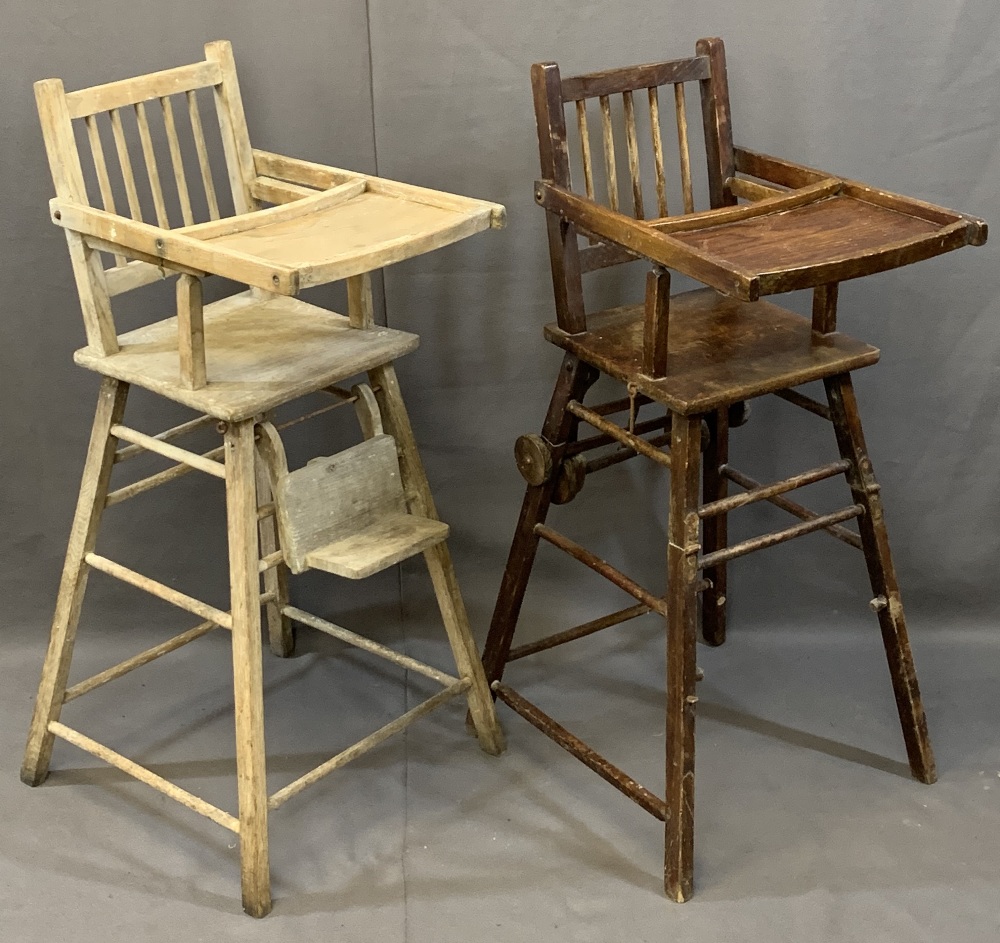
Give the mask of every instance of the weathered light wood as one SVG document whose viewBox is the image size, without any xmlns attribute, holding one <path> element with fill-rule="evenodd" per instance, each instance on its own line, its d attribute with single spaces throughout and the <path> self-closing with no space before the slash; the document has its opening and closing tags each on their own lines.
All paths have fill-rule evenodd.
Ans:
<svg viewBox="0 0 1000 943">
<path fill-rule="evenodd" d="M 67 682 L 78 623 L 89 571 L 84 558 L 94 549 L 114 461 L 116 441 L 109 430 L 123 417 L 129 386 L 107 377 L 102 383 L 59 589 L 50 637 L 21 770 L 21 780 L 30 785 L 38 785 L 47 778 L 54 740 L 48 724 L 59 719 Z"/>
<path fill-rule="evenodd" d="M 75 730 L 54 720 L 49 725 L 50 732 L 164 794 L 195 812 L 236 833 L 240 833 L 240 822 L 229 814 L 161 777 L 144 767 Z"/>
<path fill-rule="evenodd" d="M 121 259 L 121 264 L 106 270 L 104 276 L 108 297 L 113 297 L 164 279 L 175 274 L 175 272 L 142 260 L 125 261 L 125 257 L 116 254 L 116 260 Z M 81 239 L 77 235 L 67 230 L 67 238 Z"/>
<path fill-rule="evenodd" d="M 272 177 L 258 176 L 251 182 L 251 194 L 260 201 L 278 204 L 290 202 L 311 196 L 318 192 L 317 188 L 304 186 L 276 179 Z"/>
<path fill-rule="evenodd" d="M 201 637 L 219 626 L 212 621 L 205 621 L 191 629 L 179 634 L 164 642 L 148 649 L 68 688 L 65 693 L 64 704 L 81 696 L 161 657 Z"/>
<path fill-rule="evenodd" d="M 115 145 L 126 193 L 130 216 L 134 220 L 141 223 L 143 219 L 130 155 L 120 112 L 117 108 L 109 112 Z"/>
<path fill-rule="evenodd" d="M 213 476 L 220 478 L 226 478 L 226 469 L 223 463 L 206 458 L 199 454 L 173 445 L 154 436 L 150 436 L 120 424 L 115 424 L 112 428 L 112 434 L 125 441 L 138 445 L 147 450 L 155 452 Z"/>
<path fill-rule="evenodd" d="M 141 145 L 152 195 L 158 225 L 163 228 L 170 228 L 170 223 L 165 204 L 162 186 L 144 103 L 139 102 L 134 106 Z"/>
<path fill-rule="evenodd" d="M 437 518 L 395 380 L 391 361 L 417 347 L 417 337 L 375 325 L 369 271 L 504 223 L 503 206 L 251 151 L 229 43 L 210 43 L 203 63 L 66 95 L 58 79 L 37 83 L 36 94 L 57 197 L 50 207 L 52 219 L 65 229 L 84 314 L 88 345 L 76 359 L 105 377 L 22 774 L 33 785 L 46 778 L 55 733 L 240 834 L 243 907 L 257 917 L 270 911 L 259 609 L 266 606 L 272 648 L 281 656 L 292 653 L 291 613 L 446 686 L 446 690 L 282 791 L 277 804 L 455 694 L 466 693 L 483 749 L 500 753 L 503 741 L 444 543 L 449 528 Z M 61 706 L 191 642 L 217 626 L 232 630 L 239 816 L 238 820 L 58 721 Z M 289 607 L 285 547 L 278 530 L 292 503 L 283 499 L 279 485 L 328 476 L 341 462 L 339 487 L 318 488 L 309 523 L 305 504 L 298 520 L 313 527 L 331 512 L 341 523 L 307 554 L 307 564 L 358 578 L 417 552 L 425 552 L 460 677 L 450 675 Z M 193 471 L 204 471 L 226 481 L 231 612 L 223 611 L 93 552 L 100 511 Z M 66 688 L 66 678 L 88 570 L 99 570 L 205 619 L 203 623 Z M 354 402 L 365 438 L 357 453 L 381 459 L 351 464 L 349 453 L 319 460 L 289 476 L 280 445 L 258 460 L 254 429 L 273 407 L 316 391 L 332 393 L 336 402 L 280 423 L 281 429 Z M 177 315 L 117 337 L 111 316 L 110 297 L 177 274 Z M 127 377 L 204 415 L 153 436 L 122 425 Z M 196 92 L 212 87 L 236 214 L 222 220 Z M 184 93 L 210 221 L 197 223 L 170 96 Z M 350 318 L 286 297 L 307 286 L 347 277 Z M 112 491 L 107 487 L 112 465 L 152 451 L 180 464 Z M 90 206 L 72 127 L 73 116 L 86 121 L 103 210 Z M 131 219 L 118 213 L 98 126 L 108 111 Z M 152 204 L 157 225 L 145 223 L 123 110 L 132 108 Z M 251 290 L 203 306 L 201 277 L 216 273 L 245 283 Z M 199 454 L 171 443 L 213 421 L 225 436 L 224 446 Z M 364 383 L 349 391 L 334 384 L 370 370 L 390 412 L 396 441 L 384 433 L 376 394 Z M 157 151 L 146 103 L 159 100 L 171 170 Z M 170 228 L 171 176 L 184 226 Z M 277 430 L 264 425 L 261 454 Z M 114 255 L 116 264 L 105 273 L 101 252 Z M 260 200 L 279 205 L 262 211 Z"/>
<path fill-rule="evenodd" d="M 35 96 L 49 164 L 57 194 L 67 199 L 86 200 L 86 190 L 62 82 L 56 78 L 35 83 Z M 76 284 L 79 295 L 88 345 L 100 355 L 110 355 L 118 350 L 108 294 L 99 257 L 83 243 L 80 235 L 67 231 L 67 241 Z"/>
<path fill-rule="evenodd" d="M 110 507 L 196 470 L 193 466 L 186 464 L 178 464 L 171 468 L 110 492 L 107 497 L 105 506 Z M 213 460 L 223 455 L 224 451 L 223 446 L 203 453 L 199 457 L 209 460 Z"/>
<path fill-rule="evenodd" d="M 104 209 L 112 213 L 116 212 L 115 202 L 96 116 L 88 115 L 85 121 L 98 183 Z M 126 261 L 124 255 L 118 254 L 115 257 L 117 266 L 125 265 Z"/>
<path fill-rule="evenodd" d="M 204 307 L 205 342 L 212 363 L 212 382 L 197 391 L 185 388 L 179 380 L 176 318 L 172 318 L 123 334 L 121 354 L 105 358 L 86 348 L 76 352 L 76 363 L 101 373 L 114 375 L 223 420 L 237 420 L 263 413 L 287 401 L 366 371 L 373 366 L 404 355 L 418 347 L 418 336 L 382 327 L 369 331 L 355 331 L 345 317 L 295 299 L 274 296 L 259 298 L 243 292 Z M 283 353 L 279 360 L 272 356 L 277 349 Z"/>
<path fill-rule="evenodd" d="M 297 201 L 218 220 L 213 220 L 180 229 L 185 235 L 196 236 L 203 239 L 213 239 L 252 231 L 269 224 L 292 220 L 299 221 L 310 213 L 316 213 L 342 204 L 364 192 L 366 188 L 365 180 L 348 182 L 323 191 L 316 191 Z"/>
<path fill-rule="evenodd" d="M 195 91 L 189 90 L 186 95 L 188 109 L 188 113 L 197 154 L 203 187 L 209 211 L 210 218 L 214 220 L 220 218 L 220 214 L 201 116 Z"/>
<path fill-rule="evenodd" d="M 177 133 L 172 104 L 169 97 L 160 97 L 160 101 L 177 194 L 181 209 L 183 224 L 188 227 L 194 223 L 194 217 L 190 199 L 190 195 Z"/>
<path fill-rule="evenodd" d="M 284 610 L 289 600 L 288 569 L 278 536 L 278 523 L 274 514 L 261 516 L 261 508 L 271 506 L 272 496 L 270 475 L 266 463 L 266 457 L 258 447 L 255 462 L 255 477 L 259 543 L 265 593 L 274 597 L 266 606 L 266 615 L 270 650 L 280 657 L 288 657 L 294 652 L 295 637 L 292 625 Z"/>
<path fill-rule="evenodd" d="M 414 185 L 290 157 L 254 148 L 253 153 L 254 163 L 258 174 L 322 190 L 353 180 L 366 180 L 367 192 L 405 200 L 459 213 L 466 212 L 474 213 L 484 209 L 489 209 L 489 223 L 492 228 L 502 228 L 505 223 L 506 211 L 502 205 L 420 187 Z"/>
<path fill-rule="evenodd" d="M 217 41 L 206 44 L 205 51 L 206 59 L 218 66 L 220 78 L 219 83 L 213 85 L 216 108 L 234 205 L 237 215 L 259 209 L 259 205 L 250 192 L 250 183 L 256 174 L 231 44 L 227 41 Z"/>
<path fill-rule="evenodd" d="M 123 80 L 69 93 L 65 96 L 70 117 L 76 118 L 116 109 L 190 90 L 214 85 L 221 80 L 220 68 L 216 63 L 206 61 Z"/>
<path fill-rule="evenodd" d="M 347 643 L 436 681 L 446 687 L 460 683 L 459 679 L 424 663 L 386 647 L 367 638 L 298 608 L 286 605 L 283 612 L 296 621 L 309 626 Z"/>
<path fill-rule="evenodd" d="M 262 917 L 271 910 L 267 825 L 267 802 L 263 713 L 260 612 L 255 484 L 254 423 L 252 419 L 229 425 L 225 438 L 227 478 L 226 491 L 230 568 L 231 616 L 233 653 L 241 874 L 244 910 L 252 916 Z"/>
<path fill-rule="evenodd" d="M 505 739 L 497 719 L 481 662 L 473 640 L 464 603 L 446 542 L 442 541 L 423 551 L 449 642 L 460 676 L 471 683 L 467 696 L 470 716 L 482 750 L 495 755 L 502 753 L 505 747 Z M 410 510 L 430 520 L 438 520 L 438 516 L 400 389 L 394 366 L 390 363 L 369 371 L 369 378 L 377 397 L 386 431 L 396 440 L 399 453 L 401 479 L 405 494 L 414 496 L 410 501 Z"/>
<path fill-rule="evenodd" d="M 348 304 L 349 316 L 352 327 L 362 329 L 372 328 L 375 324 L 371 277 L 369 272 L 360 275 L 352 276 L 347 279 Z"/>
<path fill-rule="evenodd" d="M 177 311 L 180 381 L 186 387 L 193 390 L 203 388 L 207 382 L 207 374 L 201 278 L 182 273 L 178 278 L 177 287 Z"/>
<path fill-rule="evenodd" d="M 98 554 L 89 551 L 84 558 L 86 563 L 93 568 L 103 572 L 187 611 L 191 612 L 224 628 L 232 628 L 231 615 L 203 602 Z"/>
<path fill-rule="evenodd" d="M 460 680 L 444 690 L 427 699 L 367 737 L 348 748 L 272 795 L 268 801 L 268 809 L 277 809 L 289 799 L 335 770 L 362 755 L 410 725 L 414 721 L 469 689 L 471 683 L 467 680 Z"/>
<path fill-rule="evenodd" d="M 216 423 L 216 419 L 212 416 L 204 415 L 163 431 L 151 437 L 159 441 L 169 442 L 197 430 Z M 133 444 L 126 447 L 120 448 L 115 455 L 116 464 L 126 461 L 143 454 L 148 450 L 140 445 Z"/>
<path fill-rule="evenodd" d="M 383 433 L 328 458 L 319 458 L 290 474 L 286 471 L 282 445 L 273 426 L 267 423 L 261 425 L 261 445 L 275 474 L 273 484 L 281 541 L 289 569 L 296 574 L 312 567 L 353 579 L 365 578 L 411 556 L 448 537 L 448 526 L 438 521 L 407 513 L 394 440 Z"/>
</svg>

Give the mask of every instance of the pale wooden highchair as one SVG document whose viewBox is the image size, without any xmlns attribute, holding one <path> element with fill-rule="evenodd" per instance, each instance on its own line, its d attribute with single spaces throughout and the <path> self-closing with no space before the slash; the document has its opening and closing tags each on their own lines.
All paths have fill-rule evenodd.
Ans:
<svg viewBox="0 0 1000 943">
<path fill-rule="evenodd" d="M 497 755 L 504 745 L 445 541 L 449 528 L 438 519 L 394 370 L 394 359 L 417 348 L 418 337 L 374 323 L 370 274 L 374 270 L 504 224 L 504 207 L 251 149 L 230 44 L 214 41 L 196 64 L 68 93 L 57 78 L 36 83 L 36 96 L 57 195 L 50 216 L 66 233 L 88 340 L 75 362 L 102 375 L 103 380 L 21 775 L 30 786 L 45 781 L 57 735 L 239 835 L 244 910 L 259 917 L 271 910 L 267 815 L 295 794 L 455 696 L 464 694 L 481 748 Z M 239 813 L 226 812 L 61 722 L 62 705 L 217 628 L 232 631 Z M 437 681 L 443 690 L 270 796 L 265 783 L 261 607 L 265 607 L 271 647 L 279 656 L 292 653 L 292 621 L 317 629 Z M 95 552 L 103 510 L 195 469 L 225 481 L 231 596 L 230 612 L 220 610 Z M 423 552 L 458 671 L 449 675 L 289 604 L 288 575 L 313 568 L 358 580 Z M 198 616 L 199 625 L 72 686 L 66 684 L 89 570 L 100 570 Z M 278 429 L 353 402 L 365 436 L 360 444 L 289 473 Z M 177 275 L 177 314 L 118 336 L 112 315 L 111 298 Z M 132 383 L 192 408 L 199 416 L 155 436 L 123 425 L 127 393 Z M 223 217 L 212 171 L 212 142 L 201 120 L 198 90 L 213 93 L 234 213 Z M 176 463 L 165 471 L 110 490 L 114 465 L 151 451 Z M 301 288 L 347 279 L 349 318 L 294 298 Z M 145 222 L 123 118 L 132 113 L 156 223 Z M 333 403 L 279 426 L 270 421 L 274 408 L 317 391 L 330 394 Z M 224 445 L 201 455 L 173 443 L 184 434 L 214 424 L 224 436 Z M 249 286 L 245 292 L 202 305 L 202 278 L 215 274 Z M 111 130 L 120 174 L 110 172 L 100 127 Z M 100 196 L 100 210 L 89 199 L 81 151 Z M 78 147 L 74 123 L 81 119 L 90 150 Z M 116 210 L 115 191 L 128 202 L 128 217 Z M 363 373 L 369 379 L 348 389 L 339 384 Z M 182 225 L 173 229 L 167 206 L 179 211 Z M 207 210 L 208 221 L 196 221 L 196 202 Z M 154 140 L 168 145 L 158 164 Z M 190 185 L 185 165 L 199 168 Z"/>
</svg>

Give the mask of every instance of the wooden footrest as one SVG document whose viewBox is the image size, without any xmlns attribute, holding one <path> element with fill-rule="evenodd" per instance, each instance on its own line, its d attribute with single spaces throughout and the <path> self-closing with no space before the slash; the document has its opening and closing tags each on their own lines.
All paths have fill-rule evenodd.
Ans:
<svg viewBox="0 0 1000 943">
<path fill-rule="evenodd" d="M 309 552 L 305 558 L 307 566 L 352 579 L 364 578 L 402 561 L 446 539 L 449 532 L 448 525 L 440 521 L 404 513 L 395 513 L 380 517 L 368 526 L 345 537 Z"/>
</svg>

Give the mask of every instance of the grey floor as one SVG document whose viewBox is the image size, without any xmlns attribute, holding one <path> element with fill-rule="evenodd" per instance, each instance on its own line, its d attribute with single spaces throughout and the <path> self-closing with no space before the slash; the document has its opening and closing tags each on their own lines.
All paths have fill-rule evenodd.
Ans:
<svg viewBox="0 0 1000 943">
<path fill-rule="evenodd" d="M 696 897 L 681 907 L 662 897 L 662 827 L 503 707 L 510 749 L 500 758 L 487 757 L 464 731 L 462 707 L 455 702 L 295 799 L 270 818 L 274 912 L 258 922 L 240 912 L 237 850 L 233 836 L 67 745 L 57 744 L 51 778 L 32 791 L 16 775 L 45 640 L 47 612 L 29 605 L 5 640 L 0 782 L 0 940 L 232 940 L 455 941 L 491 940 L 994 941 L 1000 936 L 1000 763 L 996 666 L 1000 649 L 982 627 L 922 619 L 912 632 L 941 777 L 931 788 L 909 779 L 874 619 L 854 621 L 867 599 L 859 560 L 857 585 L 844 610 L 802 603 L 810 618 L 780 622 L 735 566 L 733 629 L 726 647 L 698 650 L 706 676 L 699 692 Z M 214 634 L 67 707 L 64 719 L 211 801 L 235 809 L 228 639 Z M 662 790 L 662 627 L 648 617 L 511 668 L 511 680 L 646 785 Z M 293 659 L 265 658 L 270 787 L 279 787 L 428 694 L 423 681 L 303 629 Z M 375 579 L 366 598 L 355 585 L 308 583 L 313 609 L 444 666 L 448 661 L 421 568 L 409 565 Z M 155 608 L 144 623 L 135 623 L 139 596 L 95 575 L 72 676 L 83 677 L 186 626 L 170 612 Z M 548 555 L 524 614 L 528 633 L 556 630 L 621 604 L 620 597 Z M 458 527 L 453 544 L 480 643 L 499 577 L 498 560 Z M 815 536 L 800 545 L 821 560 L 840 546 Z"/>
</svg>

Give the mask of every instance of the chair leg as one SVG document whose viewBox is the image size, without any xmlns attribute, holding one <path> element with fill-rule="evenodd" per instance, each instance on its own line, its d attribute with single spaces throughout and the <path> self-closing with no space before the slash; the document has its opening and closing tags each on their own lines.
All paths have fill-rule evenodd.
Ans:
<svg viewBox="0 0 1000 943">
<path fill-rule="evenodd" d="M 266 593 L 274 595 L 274 601 L 266 603 L 266 613 L 270 648 L 272 653 L 280 657 L 288 657 L 294 652 L 295 638 L 292 622 L 283 612 L 289 601 L 288 570 L 284 562 L 264 571 L 264 586 Z M 278 549 L 277 519 L 275 513 L 259 520 L 258 530 L 261 556 L 267 556 Z M 270 476 L 263 458 L 258 451 L 255 463 L 255 470 L 258 508 L 272 501 Z"/>
<path fill-rule="evenodd" d="M 689 417 L 673 414 L 672 421 L 668 560 L 666 760 L 665 891 L 671 899 L 683 903 L 693 894 L 694 830 L 694 753 L 695 711 L 698 557 L 699 518 L 698 514 L 701 417 Z"/>
<path fill-rule="evenodd" d="M 265 770 L 260 588 L 256 502 L 254 423 L 252 419 L 230 424 L 225 437 L 226 493 L 230 570 L 238 799 L 239 808 L 242 898 L 244 910 L 252 916 L 262 917 L 271 911 L 267 824 L 268 813 Z"/>
<path fill-rule="evenodd" d="M 77 504 L 60 583 L 50 637 L 21 770 L 21 781 L 33 786 L 41 784 L 48 774 L 54 738 L 48 728 L 50 723 L 59 719 L 72 657 L 74 642 L 89 571 L 83 559 L 95 547 L 118 442 L 110 433 L 111 427 L 123 419 L 129 385 L 105 377 L 101 387 Z"/>
<path fill-rule="evenodd" d="M 535 527 L 545 521 L 551 502 L 557 477 L 554 471 L 547 481 L 527 488 L 507 561 L 484 650 L 483 661 L 489 684 L 502 679 L 539 542 Z M 558 469 L 564 447 L 576 422 L 576 417 L 566 411 L 566 404 L 572 400 L 581 401 L 598 376 L 595 370 L 572 355 L 566 354 L 552 396 L 541 435 L 553 448 L 553 468 Z"/>
<path fill-rule="evenodd" d="M 505 741 L 473 638 L 447 545 L 443 541 L 424 553 L 446 632 L 460 676 L 471 681 L 467 697 L 470 718 L 481 747 L 487 753 L 498 756 L 505 748 Z M 379 388 L 377 397 L 385 428 L 395 439 L 399 453 L 402 484 L 416 509 L 427 518 L 438 519 L 432 495 L 420 457 L 393 365 L 387 364 L 369 372 L 370 382 Z"/>
<path fill-rule="evenodd" d="M 873 592 L 876 598 L 877 612 L 911 771 L 915 778 L 927 784 L 936 781 L 936 771 L 907 632 L 900 593 L 891 556 L 879 486 L 875 478 L 865 442 L 850 374 L 844 374 L 826 380 L 826 389 L 840 451 L 843 458 L 852 463 L 848 478 L 855 502 L 865 507 L 865 514 L 859 518 L 859 528 Z"/>
<path fill-rule="evenodd" d="M 728 462 L 729 436 L 729 410 L 724 406 L 706 417 L 710 433 L 709 444 L 704 456 L 703 473 L 703 499 L 706 503 L 727 497 L 728 481 L 718 470 Z M 702 595 L 701 605 L 703 638 L 709 645 L 718 646 L 725 642 L 727 625 L 726 615 L 727 593 L 727 564 L 723 563 L 705 570 L 704 575 L 712 584 Z M 720 514 L 705 520 L 703 528 L 704 553 L 708 554 L 726 547 L 728 539 L 727 514 Z"/>
</svg>

